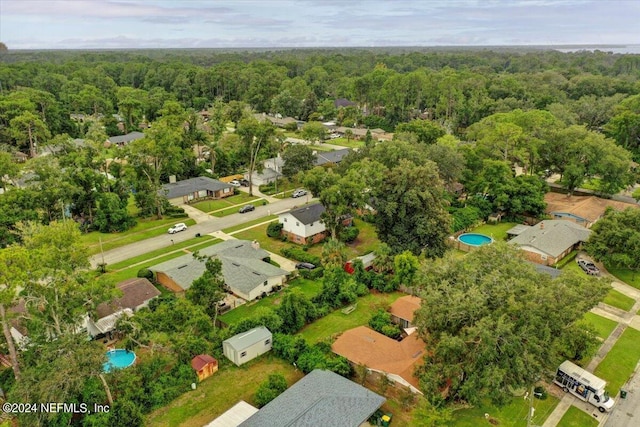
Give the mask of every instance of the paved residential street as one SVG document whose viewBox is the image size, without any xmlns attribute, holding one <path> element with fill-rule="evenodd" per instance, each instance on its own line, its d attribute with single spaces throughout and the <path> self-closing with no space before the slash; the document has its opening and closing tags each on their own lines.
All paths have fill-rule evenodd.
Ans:
<svg viewBox="0 0 640 427">
<path fill-rule="evenodd" d="M 170 235 L 166 234 L 130 244 L 104 252 L 104 262 L 101 254 L 94 255 L 91 259 L 91 263 L 94 268 L 100 263 L 112 264 L 152 251 L 163 248 L 170 248 L 173 244 L 192 239 L 198 233 L 204 235 L 273 214 L 288 210 L 296 206 L 301 206 L 310 201 L 315 200 L 307 197 L 295 198 L 277 199 L 269 197 L 270 200 L 278 200 L 264 206 L 259 202 L 253 204 L 257 207 L 254 211 L 243 214 L 237 213 L 220 218 L 209 216 L 207 220 L 199 210 L 195 217 L 197 224 L 189 227 L 186 231 Z M 193 215 L 192 209 L 187 209 L 187 214 Z M 177 218 L 176 223 L 181 222 Z"/>
<path fill-rule="evenodd" d="M 640 375 L 634 374 L 629 386 L 624 386 L 623 390 L 635 390 L 635 393 L 628 393 L 627 399 L 622 399 L 618 396 L 611 396 L 616 400 L 616 404 L 610 414 L 601 414 L 595 406 L 577 399 L 570 393 L 565 394 L 558 405 L 546 420 L 542 427 L 556 427 L 569 407 L 574 406 L 589 414 L 595 419 L 599 420 L 599 426 L 614 427 L 634 427 L 640 425 Z M 612 283 L 612 287 L 618 291 L 636 300 L 632 309 L 627 312 L 601 303 L 592 309 L 591 312 L 617 322 L 618 326 L 603 343 L 597 353 L 585 368 L 592 373 L 598 365 L 604 358 L 627 327 L 639 329 L 640 317 L 636 314 L 640 308 L 640 291 L 626 284 L 616 280 Z"/>
</svg>

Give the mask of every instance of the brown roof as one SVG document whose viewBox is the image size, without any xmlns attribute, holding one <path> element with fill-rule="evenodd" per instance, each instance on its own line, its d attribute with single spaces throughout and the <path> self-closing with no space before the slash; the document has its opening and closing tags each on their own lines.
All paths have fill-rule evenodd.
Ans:
<svg viewBox="0 0 640 427">
<path fill-rule="evenodd" d="M 545 201 L 547 205 L 546 213 L 568 213 L 593 223 L 603 216 L 607 206 L 617 210 L 623 210 L 629 207 L 637 208 L 637 205 L 608 199 L 604 199 L 593 196 L 568 196 L 565 194 L 549 192 L 545 196 Z"/>
<path fill-rule="evenodd" d="M 194 357 L 191 361 L 191 365 L 194 370 L 199 371 L 209 364 L 212 363 L 217 365 L 217 360 L 211 356 L 206 354 L 202 354 Z"/>
<path fill-rule="evenodd" d="M 398 375 L 417 388 L 419 387 L 418 380 L 413 374 L 416 366 L 422 364 L 426 349 L 424 342 L 414 333 L 399 342 L 364 326 L 360 326 L 342 333 L 332 346 L 332 351 L 355 363 L 364 365 L 372 369 Z"/>
<path fill-rule="evenodd" d="M 390 313 L 395 316 L 413 323 L 414 315 L 415 311 L 420 308 L 421 303 L 421 299 L 415 296 L 408 295 L 402 297 L 398 299 L 392 304 L 390 309 Z"/>
<path fill-rule="evenodd" d="M 122 297 L 116 298 L 109 303 L 105 303 L 99 304 L 96 310 L 98 315 L 98 320 L 125 308 L 135 310 L 141 305 L 153 298 L 160 295 L 160 291 L 145 278 L 134 278 L 120 282 L 117 286 L 123 293 Z"/>
</svg>

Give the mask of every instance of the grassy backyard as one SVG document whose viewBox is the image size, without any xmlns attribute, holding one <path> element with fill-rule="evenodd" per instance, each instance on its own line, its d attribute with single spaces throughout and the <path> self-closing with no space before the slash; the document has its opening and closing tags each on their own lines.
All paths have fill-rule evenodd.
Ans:
<svg viewBox="0 0 640 427">
<path fill-rule="evenodd" d="M 590 312 L 589 312 L 584 315 L 584 319 L 592 325 L 595 329 L 598 337 L 604 340 L 611 334 L 618 324 L 614 321 Z"/>
<path fill-rule="evenodd" d="M 308 343 L 313 343 L 324 340 L 351 328 L 359 326 L 366 325 L 373 314 L 378 308 L 387 309 L 389 305 L 404 294 L 397 292 L 389 294 L 371 293 L 358 299 L 356 309 L 349 314 L 345 314 L 339 309 L 305 327 L 299 334 L 306 339 Z"/>
<path fill-rule="evenodd" d="M 484 224 L 470 231 L 470 232 L 484 234 L 491 237 L 496 240 L 507 240 L 507 230 L 508 230 L 519 223 L 505 222 L 501 222 L 496 224 Z"/>
<path fill-rule="evenodd" d="M 151 413 L 146 417 L 145 425 L 149 426 L 180 427 L 200 426 L 208 423 L 236 404 L 240 399 L 255 405 L 254 397 L 259 384 L 266 380 L 270 374 L 275 373 L 283 374 L 289 386 L 301 379 L 303 374 L 288 363 L 270 354 L 267 354 L 240 367 L 222 361 L 219 371 L 211 377 L 200 383 L 196 390 L 187 392 L 168 405 Z"/>
<path fill-rule="evenodd" d="M 270 295 L 268 297 L 245 304 L 238 307 L 221 316 L 220 320 L 227 324 L 232 324 L 244 319 L 252 316 L 258 308 L 263 307 L 275 308 L 279 305 L 284 293 L 288 292 L 292 289 L 299 289 L 306 297 L 311 298 L 317 294 L 321 288 L 321 283 L 318 281 L 314 281 L 301 278 L 297 278 L 292 280 L 287 288 L 281 292 Z"/>
<path fill-rule="evenodd" d="M 476 407 L 467 409 L 462 409 L 454 412 L 454 421 L 449 425 L 457 427 L 472 427 L 498 425 L 513 426 L 527 426 L 527 417 L 529 409 L 529 401 L 525 400 L 521 397 L 515 397 L 507 405 L 500 407 L 493 406 L 488 401 Z M 534 399 L 533 406 L 535 409 L 535 414 L 532 421 L 536 425 L 542 425 L 546 419 L 558 404 L 559 400 L 550 395 L 544 400 Z M 484 415 L 489 414 L 489 421 Z M 494 420 L 493 424 L 490 420 Z"/>
<path fill-rule="evenodd" d="M 216 200 L 208 200 L 192 204 L 193 207 L 206 213 L 210 213 L 232 207 L 235 207 L 233 212 L 236 212 L 240 205 L 243 205 L 259 199 L 259 197 L 254 196 L 250 196 L 246 193 L 240 192 L 233 196 Z M 215 215 L 219 217 L 223 215 Z"/>
<path fill-rule="evenodd" d="M 590 415 L 579 409 L 577 407 L 571 406 L 564 415 L 559 422 L 557 426 L 560 427 L 594 427 L 598 426 L 599 422 Z"/>
<path fill-rule="evenodd" d="M 634 371 L 640 357 L 640 331 L 628 327 L 623 333 L 604 359 L 595 369 L 594 374 L 608 381 L 607 390 L 611 396 L 616 396 L 619 390 L 629 378 Z"/>
</svg>

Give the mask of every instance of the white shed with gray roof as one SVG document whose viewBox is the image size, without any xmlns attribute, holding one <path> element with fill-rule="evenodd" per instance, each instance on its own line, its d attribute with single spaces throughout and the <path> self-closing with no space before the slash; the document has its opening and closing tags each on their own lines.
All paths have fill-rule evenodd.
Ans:
<svg viewBox="0 0 640 427">
<path fill-rule="evenodd" d="M 234 336 L 224 341 L 223 342 L 223 352 L 225 356 L 235 364 L 239 366 L 271 350 L 272 346 L 272 334 L 266 327 L 260 326 Z"/>
</svg>

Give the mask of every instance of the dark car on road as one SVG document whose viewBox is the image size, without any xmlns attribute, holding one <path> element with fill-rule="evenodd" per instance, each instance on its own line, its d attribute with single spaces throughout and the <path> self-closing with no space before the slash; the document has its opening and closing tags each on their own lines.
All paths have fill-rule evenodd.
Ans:
<svg viewBox="0 0 640 427">
<path fill-rule="evenodd" d="M 598 275 L 600 272 L 593 262 L 583 259 L 579 259 L 577 262 L 578 264 L 587 274 L 592 275 Z"/>
<path fill-rule="evenodd" d="M 239 209 L 239 213 L 245 213 L 250 212 L 255 210 L 255 206 L 251 204 L 243 206 Z"/>
<path fill-rule="evenodd" d="M 311 270 L 316 268 L 316 266 L 314 264 L 306 262 L 302 262 L 297 264 L 296 265 L 296 269 L 304 269 Z"/>
</svg>

